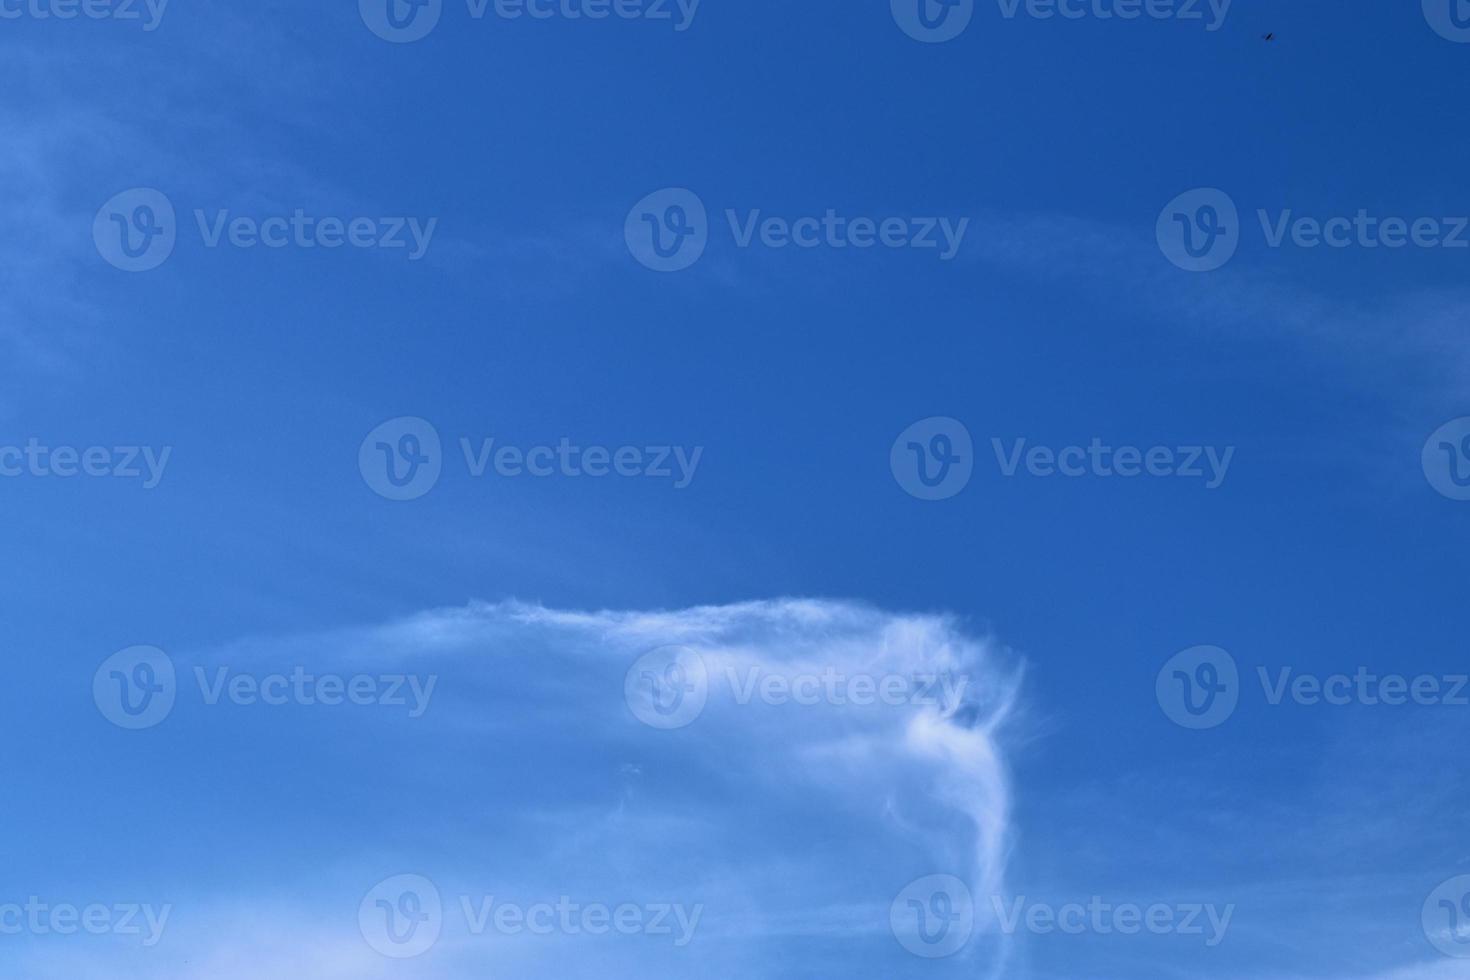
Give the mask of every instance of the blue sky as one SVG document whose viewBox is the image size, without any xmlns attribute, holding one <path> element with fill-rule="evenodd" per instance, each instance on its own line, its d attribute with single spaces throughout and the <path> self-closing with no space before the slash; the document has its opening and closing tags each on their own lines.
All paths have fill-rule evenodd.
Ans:
<svg viewBox="0 0 1470 980">
<path fill-rule="evenodd" d="M 1463 761 L 1470 705 L 1273 703 L 1258 675 L 1453 677 L 1467 672 L 1462 624 L 1470 512 L 1454 480 L 1470 464 L 1467 248 L 1270 243 L 1298 218 L 1430 219 L 1443 242 L 1468 214 L 1460 104 L 1470 53 L 1448 5 L 1235 2 L 1217 16 L 1119 18 L 1111 1 L 1048 18 L 983 0 L 951 40 L 915 40 L 901 3 L 699 3 L 691 17 L 511 18 L 446 0 L 425 37 L 399 44 L 374 33 L 372 4 L 168 3 L 158 19 L 39 17 L 59 0 L 0 0 L 0 192 L 12 232 L 0 244 L 0 471 L 10 556 L 3 605 L 12 682 L 2 686 L 0 928 L 7 902 L 171 906 L 157 944 L 129 934 L 0 933 L 0 965 L 31 978 L 618 976 L 794 976 L 1437 980 L 1470 976 L 1467 944 L 1421 921 L 1470 869 Z M 472 934 L 460 900 L 702 906 L 693 937 Z M 1233 908 L 1224 937 L 1005 929 L 994 909 L 1089 902 Z M 742 702 L 727 679 L 827 672 L 845 677 L 941 675 L 967 681 L 937 706 Z M 411 959 L 380 955 L 358 913 L 377 883 L 405 873 L 433 881 L 446 908 L 437 944 Z M 942 873 L 969 890 L 974 935 L 950 957 L 911 955 L 889 916 L 905 886 Z M 700 716 L 669 731 L 643 723 L 624 680 L 645 653 L 676 646 L 713 678 Z M 1209 729 L 1176 725 L 1160 673 L 1176 654 L 1208 644 L 1238 665 L 1234 713 Z M 1096 443 L 1184 460 L 1232 450 L 1221 477 L 1066 475 L 1004 457 Z M 167 717 L 135 731 L 109 720 L 110 656 L 139 647 L 175 671 Z M 207 695 L 219 678 L 288 676 L 403 677 L 401 706 L 376 685 L 364 705 Z M 1168 228 L 1204 229 L 1202 188 L 1235 208 L 1218 269 L 1180 269 Z M 168 202 L 173 251 L 133 273 L 105 232 L 149 226 L 138 188 Z M 965 479 L 926 500 L 910 458 L 944 473 L 934 435 L 967 437 Z M 676 202 L 704 251 L 663 272 L 640 229 L 673 234 Z M 436 478 L 396 501 L 375 459 L 408 468 L 432 431 Z M 72 449 L 114 476 L 58 476 L 66 461 L 26 462 L 30 445 Z M 276 247 L 238 245 L 300 211 L 314 230 Z M 366 219 L 361 246 L 321 247 L 320 219 Z M 843 224 L 808 247 L 772 245 L 833 212 Z M 895 245 L 854 246 L 855 223 L 894 220 Z"/>
</svg>

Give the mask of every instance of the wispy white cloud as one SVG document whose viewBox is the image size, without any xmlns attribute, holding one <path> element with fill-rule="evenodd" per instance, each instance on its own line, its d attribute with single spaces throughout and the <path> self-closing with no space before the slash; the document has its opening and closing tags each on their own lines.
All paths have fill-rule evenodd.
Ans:
<svg viewBox="0 0 1470 980">
<path fill-rule="evenodd" d="M 890 932 L 890 904 L 909 881 L 937 872 L 959 876 L 977 897 L 978 934 L 966 954 L 947 962 L 972 977 L 998 965 L 1006 948 L 987 931 L 985 895 L 1002 890 L 1014 827 L 1006 747 L 1019 704 L 1018 661 L 1000 645 L 947 615 L 899 614 L 852 602 L 782 599 L 668 611 L 567 611 L 511 601 L 431 611 L 391 623 L 302 636 L 245 641 L 202 653 L 173 652 L 183 687 L 192 685 L 193 667 L 258 673 L 302 665 L 312 672 L 433 672 L 439 679 L 432 709 L 416 721 L 339 708 L 263 713 L 228 704 L 205 709 L 186 690 L 167 726 L 193 744 L 252 744 L 268 768 L 279 744 L 293 746 L 302 771 L 334 764 L 333 786 L 379 781 L 393 790 L 332 834 L 329 860 L 311 826 L 276 836 L 282 851 L 238 880 L 187 881 L 164 940 L 154 950 L 108 951 L 106 974 L 123 980 L 260 976 L 459 978 L 497 970 L 575 977 L 664 976 L 697 964 L 705 977 L 764 976 L 802 966 L 859 976 L 875 962 L 913 963 Z M 458 900 L 553 901 L 563 894 L 584 902 L 663 901 L 703 907 L 696 935 L 688 947 L 577 936 L 475 935 Z M 368 948 L 357 932 L 357 903 L 376 882 L 405 871 L 428 876 L 445 896 L 444 934 L 422 959 L 389 963 Z M 647 651 L 672 644 L 696 653 L 708 670 L 708 702 L 684 727 L 663 731 L 640 721 L 624 687 L 630 669 Z M 871 702 L 844 685 L 808 704 L 741 695 L 749 677 L 779 685 L 822 674 L 837 678 L 963 678 L 947 688 L 926 684 L 929 696 Z M 55 941 L 11 953 L 32 980 L 73 980 L 102 971 L 100 955 Z M 246 831 L 223 813 L 211 831 L 226 840 Z M 262 744 L 246 726 L 269 723 L 271 744 Z M 354 744 L 350 770 L 334 748 L 345 739 Z"/>
<path fill-rule="evenodd" d="M 1463 326 L 1470 318 L 1470 288 L 1391 288 L 1366 299 L 1307 285 L 1288 272 L 1253 263 L 1245 252 L 1219 271 L 1201 274 L 1183 272 L 1166 261 L 1145 225 L 1130 227 L 1066 215 L 1026 215 L 999 212 L 977 217 L 965 254 L 987 265 L 1048 283 L 1066 283 L 1117 309 L 1205 334 L 1237 339 L 1297 345 L 1368 384 L 1443 399 L 1470 394 L 1470 339 Z"/>
</svg>

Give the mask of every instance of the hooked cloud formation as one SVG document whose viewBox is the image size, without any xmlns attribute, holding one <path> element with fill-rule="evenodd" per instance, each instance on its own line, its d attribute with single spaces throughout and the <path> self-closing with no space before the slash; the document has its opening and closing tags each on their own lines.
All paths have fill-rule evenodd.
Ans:
<svg viewBox="0 0 1470 980">
<path fill-rule="evenodd" d="M 1012 827 L 1004 733 L 1018 706 L 1019 661 L 948 615 L 895 614 L 852 602 L 783 599 L 671 611 L 566 612 L 515 602 L 430 611 L 385 625 L 284 639 L 246 641 L 194 656 L 175 650 L 179 706 L 152 735 L 230 768 L 230 787 L 274 799 L 282 824 L 263 833 L 226 814 L 186 832 L 224 868 L 203 878 L 251 883 L 222 895 L 190 880 L 138 880 L 112 867 L 107 892 L 175 906 L 163 941 L 145 950 L 116 937 L 20 946 L 16 961 L 34 980 L 87 975 L 93 949 L 112 977 L 252 976 L 267 968 L 296 973 L 305 956 L 315 977 L 439 978 L 550 973 L 565 977 L 649 976 L 697 970 L 706 977 L 807 975 L 818 969 L 852 975 L 986 975 L 1006 956 L 987 897 L 1002 893 Z M 410 675 L 433 694 L 426 705 L 238 702 L 223 679 L 301 674 Z M 910 883 L 930 875 L 954 876 L 974 898 L 970 940 L 943 960 L 912 955 L 890 914 L 918 914 L 895 901 Z M 373 888 L 404 874 L 429 883 L 437 910 L 438 938 L 412 959 L 386 957 L 372 946 Z M 272 786 L 271 770 L 282 765 L 331 775 L 323 785 L 356 787 L 352 793 L 288 794 Z M 645 927 L 636 934 L 599 934 L 589 909 L 635 906 Z M 514 915 L 551 906 L 535 930 Z"/>
</svg>

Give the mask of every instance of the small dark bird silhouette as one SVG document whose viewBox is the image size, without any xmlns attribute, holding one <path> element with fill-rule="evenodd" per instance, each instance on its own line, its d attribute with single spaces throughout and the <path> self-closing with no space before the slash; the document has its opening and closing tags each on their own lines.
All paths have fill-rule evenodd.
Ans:
<svg viewBox="0 0 1470 980">
<path fill-rule="evenodd" d="M 1275 38 L 1274 31 L 1266 34 L 1262 36 L 1262 39 L 1267 42 L 1272 42 Z"/>
</svg>

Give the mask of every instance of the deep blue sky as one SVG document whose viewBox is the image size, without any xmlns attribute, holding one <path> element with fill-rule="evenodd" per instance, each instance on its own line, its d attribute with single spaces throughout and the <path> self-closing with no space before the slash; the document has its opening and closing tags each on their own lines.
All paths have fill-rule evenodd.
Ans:
<svg viewBox="0 0 1470 980">
<path fill-rule="evenodd" d="M 899 31 L 885 2 L 704 1 L 688 31 L 649 21 L 473 20 L 456 0 L 422 42 L 391 45 L 367 30 L 354 4 L 174 2 L 155 31 L 116 21 L 0 20 L 1 193 L 13 232 L 0 248 L 0 445 L 173 447 L 163 481 L 0 477 L 8 555 L 2 614 L 12 681 L 2 687 L 0 903 L 36 894 L 72 901 L 176 901 L 173 959 L 129 967 L 172 980 L 220 928 L 240 944 L 280 907 L 302 933 L 352 927 L 301 883 L 340 877 L 363 888 L 415 861 L 358 871 L 403 821 L 394 746 L 466 746 L 436 729 L 384 730 L 369 714 L 186 707 L 152 732 L 124 732 L 103 720 L 89 695 L 94 670 L 114 650 L 150 643 L 185 665 L 218 661 L 240 642 L 283 665 L 352 657 L 325 645 L 427 611 L 512 599 L 558 609 L 669 610 L 788 596 L 852 600 L 889 612 L 947 613 L 1027 666 L 1004 749 L 1014 802 L 1007 893 L 1060 903 L 1075 898 L 1236 903 L 1229 939 L 1210 951 L 1177 938 L 1020 936 L 1007 976 L 1460 978 L 1423 936 L 1419 905 L 1439 882 L 1470 870 L 1461 823 L 1468 707 L 1268 706 L 1253 678 L 1258 665 L 1309 672 L 1463 673 L 1470 505 L 1435 493 L 1419 465 L 1424 440 L 1446 420 L 1470 414 L 1470 249 L 1267 248 L 1255 215 L 1470 215 L 1463 102 L 1470 49 L 1433 32 L 1418 4 L 1236 2 L 1217 32 L 1195 22 L 1008 19 L 983 0 L 960 38 L 922 45 Z M 606 746 L 547 736 L 530 695 L 482 753 L 523 753 L 542 791 L 503 780 L 506 761 L 422 747 L 403 786 L 436 844 L 485 834 L 525 881 L 568 860 L 538 829 L 472 817 L 591 788 Z M 413 263 L 401 251 L 204 248 L 195 210 L 439 219 L 430 250 Z M 914 250 L 738 249 L 724 224 L 724 211 L 971 219 L 957 259 Z M 990 440 L 1083 446 L 1095 437 L 1119 446 L 1235 446 L 1227 481 L 1213 491 L 1192 480 L 1002 477 Z M 459 437 L 513 445 L 703 446 L 695 480 L 470 478 Z M 1229 649 L 1248 678 L 1236 717 L 1212 732 L 1175 727 L 1155 703 L 1154 677 L 1169 656 L 1200 643 Z M 622 232 L 633 203 L 666 186 L 694 190 L 713 219 L 709 250 L 690 270 L 660 275 L 634 261 Z M 1161 207 L 1198 186 L 1224 189 L 1243 217 L 1240 252 L 1219 272 L 1191 274 L 1169 264 L 1154 239 Z M 445 441 L 444 476 L 424 498 L 392 503 L 365 485 L 357 452 L 369 430 L 399 415 L 429 419 Z M 956 497 L 922 502 L 894 481 L 888 451 L 900 430 L 932 415 L 962 420 L 976 443 L 975 476 Z M 178 209 L 179 245 L 160 269 L 128 275 L 98 256 L 92 218 L 115 193 L 155 187 Z M 744 975 L 922 976 L 946 969 L 874 940 L 875 955 L 822 937 L 741 946 Z M 825 845 L 790 829 L 801 800 L 777 793 L 749 816 L 776 867 L 826 860 L 844 868 L 882 840 L 861 816 L 829 810 Z M 0 936 L 0 954 L 38 976 L 107 976 L 106 945 Z M 530 651 L 474 682 L 483 711 L 512 702 Z M 382 976 L 469 977 L 448 961 L 383 969 Z M 691 808 L 730 791 L 716 767 Z M 664 968 L 628 954 L 627 976 Z M 692 960 L 719 976 L 718 954 Z"/>
</svg>

